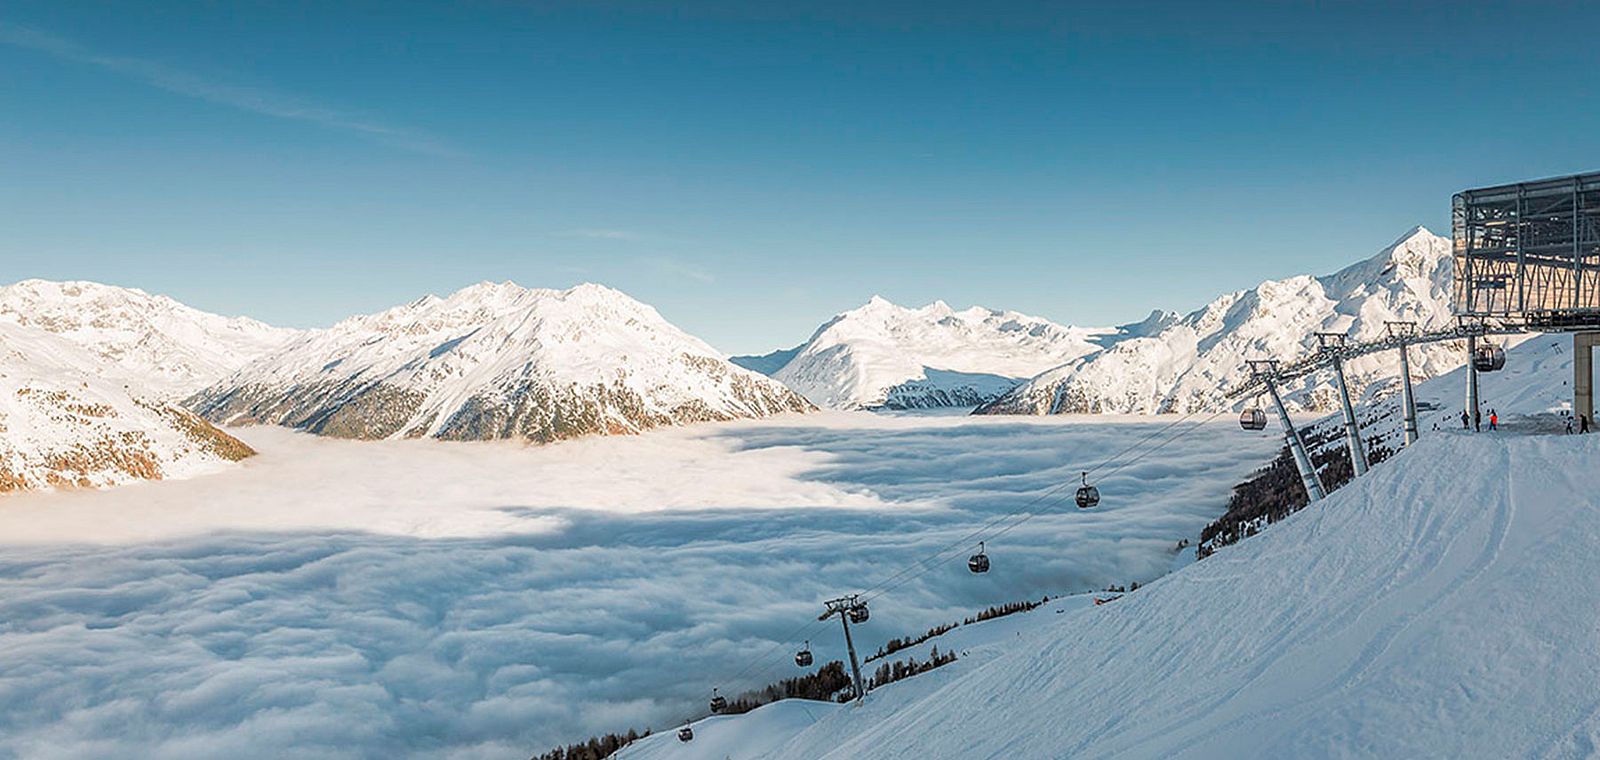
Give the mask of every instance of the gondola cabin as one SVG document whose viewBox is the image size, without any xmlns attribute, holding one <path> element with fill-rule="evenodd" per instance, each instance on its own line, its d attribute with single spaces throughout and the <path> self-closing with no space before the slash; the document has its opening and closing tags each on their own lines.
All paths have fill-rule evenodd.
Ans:
<svg viewBox="0 0 1600 760">
<path fill-rule="evenodd" d="M 976 574 L 985 573 L 990 569 L 990 561 L 984 550 L 984 544 L 980 541 L 980 547 L 978 552 L 970 557 L 968 561 L 968 567 L 971 572 Z"/>
<path fill-rule="evenodd" d="M 1083 509 L 1091 508 L 1097 506 L 1100 501 L 1100 494 L 1097 487 L 1087 483 L 1087 473 L 1083 473 L 1083 484 L 1075 493 L 1075 502 L 1078 508 Z"/>
<path fill-rule="evenodd" d="M 1242 411 L 1239 419 L 1239 423 L 1242 429 L 1246 431 L 1260 431 L 1266 428 L 1268 421 L 1266 413 L 1260 407 L 1250 407 Z"/>
<path fill-rule="evenodd" d="M 1479 372 L 1491 372 L 1500 370 L 1505 366 L 1506 360 L 1505 351 L 1501 346 L 1491 343 L 1486 343 L 1476 347 L 1472 361 L 1475 369 Z"/>
</svg>

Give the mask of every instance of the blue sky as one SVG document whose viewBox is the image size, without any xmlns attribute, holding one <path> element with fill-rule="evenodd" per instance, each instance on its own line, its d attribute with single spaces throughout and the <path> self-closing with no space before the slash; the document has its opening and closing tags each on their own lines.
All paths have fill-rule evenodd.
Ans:
<svg viewBox="0 0 1600 760">
<path fill-rule="evenodd" d="M 1464 187 L 1600 168 L 1598 10 L 1558 3 L 1004 3 L 876 2 L 768 3 L 65 3 L 10 0 L 0 11 L 0 278 L 91 279 L 166 293 L 204 309 L 309 327 L 488 279 L 551 287 L 601 281 L 655 305 L 670 319 L 731 353 L 796 344 L 827 317 L 878 294 L 903 303 L 985 304 L 1084 325 L 1134 321 L 1152 308 L 1192 309 L 1216 294 L 1287 274 L 1330 271 L 1373 252 L 1419 222 L 1445 233 L 1449 193 Z"/>
</svg>

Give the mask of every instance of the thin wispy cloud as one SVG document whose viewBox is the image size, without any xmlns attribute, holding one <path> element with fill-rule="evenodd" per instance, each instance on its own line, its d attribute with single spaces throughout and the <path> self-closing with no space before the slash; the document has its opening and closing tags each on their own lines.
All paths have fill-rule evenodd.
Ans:
<svg viewBox="0 0 1600 760">
<path fill-rule="evenodd" d="M 438 138 L 421 131 L 382 123 L 308 101 L 302 98 L 268 89 L 221 82 L 192 72 L 143 58 L 105 54 L 68 39 L 31 27 L 0 21 L 0 44 L 33 51 L 66 61 L 92 66 L 155 88 L 219 105 L 275 118 L 301 122 L 354 135 L 398 149 L 434 156 L 459 156 L 461 151 Z"/>
<path fill-rule="evenodd" d="M 630 231 L 615 229 L 603 229 L 581 228 L 561 231 L 553 233 L 559 237 L 607 240 L 616 240 L 637 241 L 642 239 L 641 235 Z"/>
<path fill-rule="evenodd" d="M 641 263 L 654 268 L 661 273 L 684 278 L 707 284 L 715 282 L 715 278 L 712 274 L 680 260 L 668 257 L 650 257 L 639 260 Z"/>
</svg>

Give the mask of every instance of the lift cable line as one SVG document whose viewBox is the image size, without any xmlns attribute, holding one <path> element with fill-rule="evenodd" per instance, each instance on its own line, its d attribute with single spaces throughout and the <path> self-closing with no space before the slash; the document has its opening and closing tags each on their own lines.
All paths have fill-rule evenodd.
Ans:
<svg viewBox="0 0 1600 760">
<path fill-rule="evenodd" d="M 1020 514 L 1046 501 L 1062 491 L 1077 487 L 1079 483 L 1069 480 L 1045 490 L 1032 499 L 1016 508 L 992 518 L 977 528 L 885 578 L 873 586 L 864 589 L 861 593 L 870 597 L 875 591 L 895 583 L 904 574 L 920 571 L 927 566 L 949 558 L 951 554 L 987 536 L 995 527 Z M 1159 436 L 1182 424 L 1201 412 L 1190 412 L 1152 432 L 1146 434 L 1085 472 L 1093 474 Z"/>
<path fill-rule="evenodd" d="M 966 535 L 909 564 L 865 590 L 848 598 L 859 602 L 864 613 L 866 604 L 924 575 L 960 554 L 960 550 L 979 538 L 985 567 L 988 559 L 982 543 L 1002 536 L 1064 502 L 1049 503 L 1052 498 L 1063 498 L 1060 493 L 1076 485 L 1073 502 L 1082 506 L 1084 489 L 1096 489 L 1088 483 L 1088 476 L 1106 470 L 1097 480 L 1114 475 L 1211 422 L 1229 410 L 1227 405 L 1187 428 L 1172 432 L 1201 414 L 1200 410 L 1188 413 L 1137 440 L 1081 474 L 1080 484 L 1068 481 L 1050 487 L 1021 506 L 993 518 Z M 1276 385 L 1317 371 L 1331 364 L 1391 348 L 1403 349 L 1406 344 L 1469 338 L 1493 334 L 1522 334 L 1521 327 L 1489 324 L 1486 320 L 1462 318 L 1454 328 L 1420 334 L 1395 322 L 1383 340 L 1366 343 L 1350 343 L 1342 334 L 1319 334 L 1320 351 L 1286 366 L 1275 360 L 1250 360 L 1252 379 L 1224 396 L 1229 400 L 1267 393 L 1277 406 L 1295 454 L 1304 454 L 1303 442 L 1288 417 Z M 796 628 L 794 632 L 773 644 L 764 656 L 746 665 L 732 680 L 737 680 L 766 661 L 771 668 L 771 656 L 826 619 L 827 615 Z M 1308 455 L 1301 468 L 1312 501 L 1324 494 Z M 1250 425 L 1241 414 L 1241 428 L 1258 431 L 1257 420 L 1265 415 L 1256 406 L 1246 410 Z M 1117 461 L 1142 447 L 1144 451 L 1125 461 Z M 1163 436 L 1167 437 L 1150 446 L 1145 446 Z M 1097 497 L 1089 506 L 1099 503 Z M 1347 423 L 1353 411 L 1346 415 Z"/>
<path fill-rule="evenodd" d="M 1190 427 L 1145 450 L 1137 456 L 1120 464 L 1115 468 L 1107 472 L 1106 476 L 1112 475 L 1138 462 L 1169 444 L 1191 433 L 1228 412 L 1225 409 L 1214 413 Z M 920 571 L 883 588 L 866 597 L 867 601 L 877 598 L 924 575 L 940 565 L 936 563 L 925 563 Z M 1012 523 L 984 536 L 989 540 L 997 539 L 1049 510 L 1041 509 L 1023 514 Z M 1185 415 L 1185 419 L 1195 416 L 1198 412 Z M 1017 516 L 1016 511 L 1006 517 Z M 1058 502 L 1057 506 L 1063 505 Z"/>
<path fill-rule="evenodd" d="M 948 561 L 953 551 L 971 545 L 973 538 L 1002 536 L 1045 510 L 1022 513 L 1080 483 L 1068 480 L 1049 488 L 1021 506 L 993 518 L 961 538 L 906 566 L 856 595 L 864 604 L 906 584 Z M 775 655 L 823 626 L 819 620 L 801 624 L 766 649 L 727 680 L 736 682 L 751 674 L 763 674 L 778 667 Z M 1096 473 L 1202 413 L 1198 410 L 1190 412 L 1137 439 L 1131 444 L 1083 472 L 1083 476 Z M 1146 450 L 1138 456 L 1120 464 L 1105 473 L 1108 477 L 1141 460 L 1153 452 L 1190 433 L 1224 413 L 1219 411 Z M 1005 522 L 1020 515 L 1021 519 L 996 531 Z"/>
</svg>

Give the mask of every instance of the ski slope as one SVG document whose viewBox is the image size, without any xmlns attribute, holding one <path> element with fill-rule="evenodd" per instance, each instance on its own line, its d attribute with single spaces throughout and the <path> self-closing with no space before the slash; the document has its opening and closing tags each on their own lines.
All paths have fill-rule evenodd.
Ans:
<svg viewBox="0 0 1600 760">
<path fill-rule="evenodd" d="M 1107 605 L 1046 614 L 1054 605 L 1017 617 L 1020 627 L 993 657 L 971 659 L 874 691 L 863 706 L 834 709 L 793 731 L 776 751 L 710 754 L 691 744 L 641 741 L 622 758 L 789 758 L 1328 757 L 1593 757 L 1600 746 L 1600 599 L 1590 582 L 1600 567 L 1600 513 L 1592 496 L 1600 487 L 1600 436 L 1520 434 L 1515 427 L 1498 433 L 1425 432 L 1423 441 L 1322 502 L 1251 538 Z M 755 720 L 768 747 L 778 726 Z"/>
</svg>

